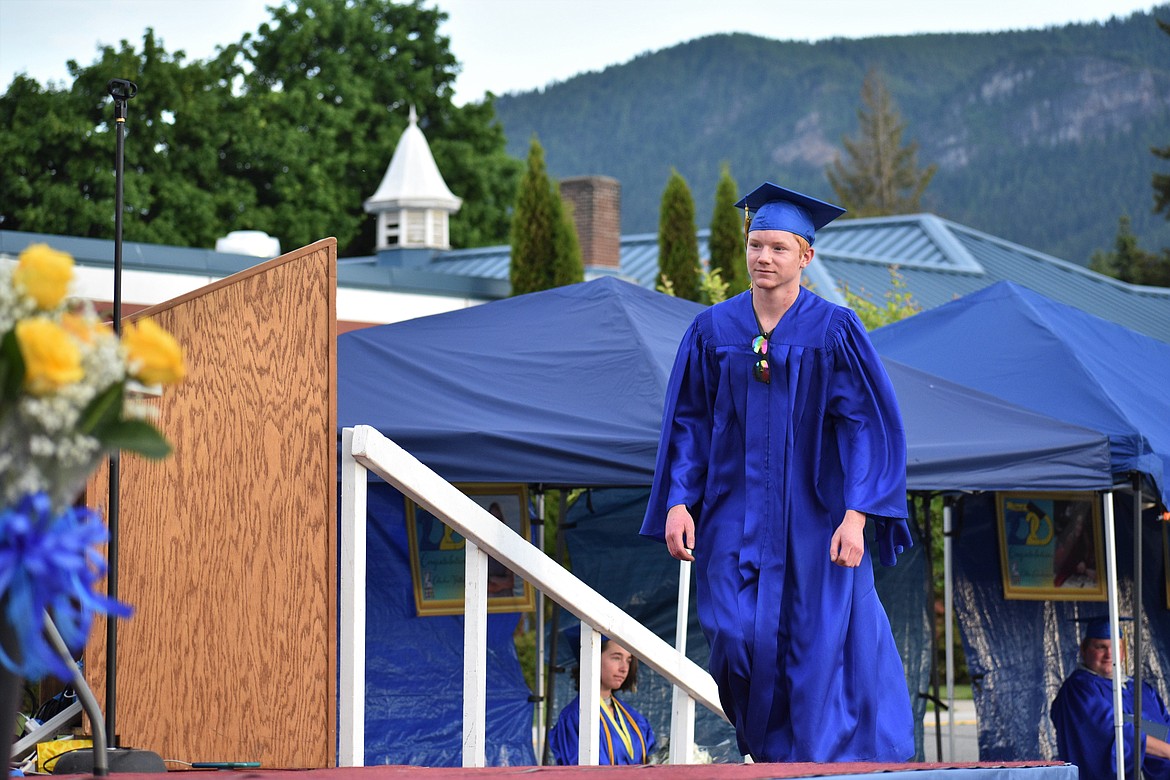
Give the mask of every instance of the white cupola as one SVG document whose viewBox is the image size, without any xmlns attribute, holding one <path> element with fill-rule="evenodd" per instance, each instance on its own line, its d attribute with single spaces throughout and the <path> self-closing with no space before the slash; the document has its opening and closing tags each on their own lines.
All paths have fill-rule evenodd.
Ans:
<svg viewBox="0 0 1170 780">
<path fill-rule="evenodd" d="M 385 174 L 375 193 L 363 203 L 365 212 L 377 215 L 375 251 L 415 248 L 446 250 L 450 248 L 448 225 L 450 215 L 458 210 L 462 202 L 447 186 L 435 162 L 426 139 L 417 125 L 417 115 L 413 104 L 410 109 L 408 126 L 401 136 Z"/>
</svg>

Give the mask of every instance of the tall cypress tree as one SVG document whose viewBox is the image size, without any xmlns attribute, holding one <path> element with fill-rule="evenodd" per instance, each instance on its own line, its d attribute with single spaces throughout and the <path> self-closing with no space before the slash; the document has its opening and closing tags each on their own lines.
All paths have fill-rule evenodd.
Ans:
<svg viewBox="0 0 1170 780">
<path fill-rule="evenodd" d="M 912 213 L 920 210 L 920 199 L 937 169 L 935 165 L 919 170 L 917 163 L 917 145 L 914 141 L 903 145 L 902 136 L 906 126 L 878 72 L 871 69 L 864 80 L 861 96 L 864 106 L 858 110 L 859 134 L 855 139 L 844 138 L 843 143 L 849 158 L 848 165 L 838 158 L 826 168 L 826 174 L 839 202 L 855 217 L 865 217 Z"/>
<path fill-rule="evenodd" d="M 526 169 L 521 179 L 511 225 L 511 253 L 510 276 L 513 296 L 548 289 L 548 271 L 553 262 L 560 224 L 562 219 L 558 196 L 554 193 L 546 169 L 543 149 L 534 133 L 531 140 Z"/>
<path fill-rule="evenodd" d="M 554 205 L 556 213 L 556 228 L 554 238 L 554 254 L 549 268 L 548 288 L 557 287 L 584 281 L 584 270 L 582 254 L 571 205 L 560 199 L 559 195 L 554 195 Z"/>
<path fill-rule="evenodd" d="M 711 269 L 719 271 L 722 279 L 728 286 L 728 295 L 735 295 L 748 287 L 742 214 L 733 206 L 738 199 L 738 187 L 731 175 L 729 165 L 724 162 L 716 190 L 708 243 Z"/>
<path fill-rule="evenodd" d="M 698 302 L 700 295 L 699 272 L 699 261 L 693 197 L 685 180 L 677 170 L 673 168 L 661 200 L 658 241 L 659 245 L 659 269 L 662 281 L 670 286 L 676 296 Z"/>
</svg>

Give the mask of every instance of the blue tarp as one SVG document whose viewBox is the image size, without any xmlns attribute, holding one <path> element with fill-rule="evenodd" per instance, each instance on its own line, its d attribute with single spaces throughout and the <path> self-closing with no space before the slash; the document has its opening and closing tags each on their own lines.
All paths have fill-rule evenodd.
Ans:
<svg viewBox="0 0 1170 780">
<path fill-rule="evenodd" d="M 570 507 L 561 528 L 575 574 L 665 640 L 674 645 L 678 590 L 679 563 L 665 553 L 663 545 L 638 535 L 648 497 L 648 488 L 595 490 L 587 492 Z M 910 523 L 916 545 L 901 555 L 895 567 L 874 566 L 875 585 L 888 612 L 895 640 L 905 665 L 907 684 L 916 717 L 916 750 L 919 760 L 923 755 L 921 723 L 927 704 L 920 694 L 928 692 L 930 676 L 930 618 L 926 588 L 926 545 L 920 543 L 917 522 Z M 663 678 L 644 666 L 639 671 L 637 692 L 627 695 L 632 704 L 649 719 L 665 752 L 672 707 L 672 686 Z M 562 673 L 554 675 L 554 687 L 550 710 L 553 719 L 576 695 L 574 668 L 578 666 L 578 647 L 564 636 L 565 629 L 579 621 L 563 609 L 558 616 L 558 639 L 554 656 Z M 742 762 L 731 726 L 703 707 L 696 707 L 695 744 L 717 762 Z M 692 577 L 687 647 L 687 655 L 703 669 L 708 665 L 708 645 L 700 629 L 695 604 L 695 583 Z M 873 556 L 875 540 L 869 540 Z"/>
<path fill-rule="evenodd" d="M 366 613 L 365 765 L 405 764 L 427 766 L 462 766 L 463 616 L 416 616 L 404 520 L 404 498 L 386 483 L 370 484 L 367 499 L 368 511 Z M 533 707 L 512 638 L 520 616 L 514 613 L 488 615 L 485 755 L 489 766 L 526 766 L 535 763 L 531 737 Z"/>
<path fill-rule="evenodd" d="M 1170 455 L 1170 346 L 1062 304 L 1006 281 L 877 331 L 871 336 L 880 353 L 1053 417 L 1107 433 L 1111 449 L 1110 471 L 1119 476 L 1134 471 L 1144 473 L 1165 504 Z M 1064 678 L 1075 668 L 1080 628 L 1071 618 L 1108 614 L 1106 603 L 1004 599 L 1004 579 L 995 551 L 999 546 L 994 495 L 967 496 L 959 504 L 959 523 L 955 533 L 955 602 L 979 714 L 981 760 L 1001 760 L 1055 757 L 1055 739 L 1047 708 Z M 1143 588 L 1142 621 L 1144 673 L 1166 694 L 1170 659 L 1170 591 L 1160 592 L 1166 577 L 1163 530 L 1151 511 L 1143 519 L 1143 579 L 1155 586 Z M 1132 604 L 1134 595 L 1132 496 L 1115 493 L 1120 603 Z"/>
<path fill-rule="evenodd" d="M 909 490 L 945 490 L 1074 489 L 1079 490 L 1108 489 L 1111 485 L 1109 440 L 1101 433 L 1058 421 L 883 357 L 902 410 L 908 438 L 907 484 Z"/>
<path fill-rule="evenodd" d="M 964 497 L 957 505 L 954 541 L 954 585 L 956 617 L 960 627 L 978 715 L 980 761 L 1056 759 L 1055 733 L 1048 710 L 1063 680 L 1077 667 L 1080 641 L 1085 625 L 1072 619 L 1108 615 L 1108 605 L 1103 601 L 1005 600 L 1004 579 L 999 566 L 996 497 L 993 492 Z M 1163 532 L 1151 510 L 1143 520 L 1142 568 L 1145 584 L 1142 594 L 1143 676 L 1170 702 L 1170 595 L 1167 591 Z M 1113 494 L 1118 550 L 1119 599 L 1124 614 L 1129 614 L 1134 595 L 1132 495 L 1120 491 Z M 1122 623 L 1123 639 L 1128 635 L 1131 641 L 1135 623 Z"/>
<path fill-rule="evenodd" d="M 1164 505 L 1170 505 L 1170 395 L 1170 345 L 1055 301 L 1010 282 L 1000 282 L 985 289 L 875 331 L 871 336 L 880 354 L 1045 415 L 1107 434 L 1110 441 L 1113 473 L 1120 474 L 1135 471 L 1147 475 Z"/>
<path fill-rule="evenodd" d="M 701 307 L 607 277 L 595 281 L 504 300 L 454 312 L 347 333 L 338 338 L 338 426 L 372 425 L 451 482 L 525 483 L 552 486 L 646 486 L 652 480 L 664 391 L 679 339 Z M 369 559 L 367 645 L 367 763 L 458 763 L 461 678 L 456 672 L 461 668 L 462 626 L 458 618 L 414 617 L 400 496 L 392 491 L 369 501 Z M 888 366 L 907 421 L 912 489 L 1048 487 L 1101 487 L 1102 437 L 1059 424 L 890 362 Z M 489 703 L 488 762 L 517 762 L 528 739 L 526 691 L 514 684 L 519 672 L 507 627 L 491 631 L 489 687 L 500 699 Z M 887 602 L 893 624 L 925 631 L 922 607 L 900 598 Z"/>
</svg>

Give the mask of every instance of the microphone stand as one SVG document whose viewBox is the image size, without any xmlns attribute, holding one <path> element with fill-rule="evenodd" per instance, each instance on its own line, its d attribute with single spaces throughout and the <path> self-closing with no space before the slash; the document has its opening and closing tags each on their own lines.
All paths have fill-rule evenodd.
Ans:
<svg viewBox="0 0 1170 780">
<path fill-rule="evenodd" d="M 124 138 L 128 101 L 137 94 L 137 87 L 133 82 L 123 79 L 111 79 L 107 85 L 107 92 L 114 100 L 116 135 L 115 173 L 115 218 L 113 308 L 112 316 L 114 332 L 120 337 L 122 331 L 121 290 L 122 277 Z M 109 536 L 107 594 L 112 599 L 118 598 L 118 580 L 120 463 L 119 454 L 116 450 L 109 456 L 108 525 Z M 117 620 L 111 617 L 107 621 L 106 674 L 106 735 L 112 747 L 119 747 L 119 738 L 116 729 L 116 682 Z"/>
</svg>

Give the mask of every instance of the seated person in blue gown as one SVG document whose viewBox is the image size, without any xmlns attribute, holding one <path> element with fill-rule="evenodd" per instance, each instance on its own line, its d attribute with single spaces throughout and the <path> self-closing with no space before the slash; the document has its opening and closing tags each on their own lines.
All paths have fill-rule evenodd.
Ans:
<svg viewBox="0 0 1170 780">
<path fill-rule="evenodd" d="M 1115 760 L 1115 730 L 1113 712 L 1113 672 L 1114 658 L 1107 617 L 1089 623 L 1080 647 L 1081 663 L 1064 682 L 1051 707 L 1050 714 L 1056 730 L 1058 751 L 1061 759 L 1077 766 L 1081 780 L 1111 780 L 1116 777 Z M 1143 681 L 1141 715 L 1142 723 L 1142 774 L 1149 780 L 1170 780 L 1170 746 L 1167 742 L 1170 717 L 1164 704 L 1153 688 Z M 1126 775 L 1132 778 L 1134 740 L 1133 713 L 1134 680 L 1128 677 L 1122 692 L 1123 712 L 1128 715 L 1123 729 Z"/>
<path fill-rule="evenodd" d="M 876 590 L 863 530 L 872 517 L 882 564 L 891 565 L 912 542 L 907 524 L 905 431 L 891 382 L 857 315 L 802 286 L 802 271 L 814 258 L 815 233 L 845 210 L 768 182 L 735 205 L 755 212 L 745 230 L 750 289 L 700 312 L 682 339 L 668 384 L 655 478 L 641 534 L 665 542 L 672 557 L 695 562 L 698 613 L 710 647 L 709 669 L 719 687 L 721 705 L 736 731 L 740 751 L 757 762 L 907 761 L 915 754 L 913 718 L 904 668 Z"/>
<path fill-rule="evenodd" d="M 634 708 L 618 699 L 615 692 L 633 692 L 636 688 L 638 662 L 629 652 L 615 642 L 604 637 L 601 650 L 599 765 L 635 765 L 648 763 L 656 747 L 655 735 L 648 721 Z M 563 709 L 549 736 L 550 749 L 557 765 L 578 765 L 580 701 L 578 696 Z"/>
</svg>

